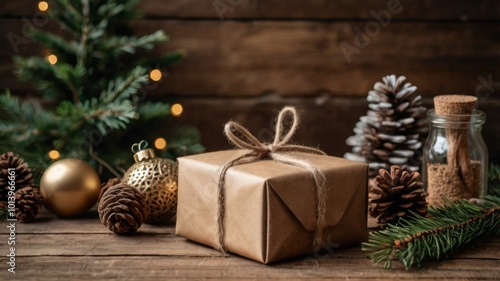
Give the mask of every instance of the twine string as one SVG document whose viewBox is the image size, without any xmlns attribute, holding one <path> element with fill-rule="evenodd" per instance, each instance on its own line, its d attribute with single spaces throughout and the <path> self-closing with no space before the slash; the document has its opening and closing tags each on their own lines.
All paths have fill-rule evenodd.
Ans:
<svg viewBox="0 0 500 281">
<path fill-rule="evenodd" d="M 308 170 L 314 181 L 315 186 L 316 226 L 313 242 L 313 250 L 318 249 L 321 245 L 323 237 L 323 233 L 326 226 L 326 197 L 325 176 L 320 170 L 304 160 L 294 157 L 290 152 L 303 152 L 324 155 L 324 152 L 315 148 L 299 145 L 289 144 L 298 127 L 299 119 L 296 109 L 290 106 L 286 106 L 279 112 L 275 127 L 275 136 L 272 143 L 262 143 L 243 126 L 235 122 L 231 121 L 225 124 L 224 132 L 229 141 L 239 148 L 248 150 L 250 151 L 224 164 L 220 169 L 218 185 L 217 218 L 218 225 L 217 234 L 218 244 L 217 249 L 227 256 L 227 250 L 224 245 L 225 233 L 225 227 L 224 223 L 225 213 L 225 192 L 224 188 L 226 171 L 233 166 L 257 161 L 266 158 L 277 162 L 302 168 Z M 285 120 L 289 115 L 292 121 L 289 130 L 285 129 Z"/>
</svg>

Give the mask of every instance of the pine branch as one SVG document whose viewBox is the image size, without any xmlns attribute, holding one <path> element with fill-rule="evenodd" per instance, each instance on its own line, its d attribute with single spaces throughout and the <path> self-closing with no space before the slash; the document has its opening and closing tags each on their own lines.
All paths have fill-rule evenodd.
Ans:
<svg viewBox="0 0 500 281">
<path fill-rule="evenodd" d="M 160 102 L 154 102 L 148 101 L 148 102 L 140 104 L 139 104 L 138 108 L 138 112 L 141 119 L 142 120 L 146 121 L 168 115 L 170 112 L 170 106 L 171 105 Z"/>
<path fill-rule="evenodd" d="M 398 225 L 389 225 L 386 229 L 370 233 L 369 242 L 363 243 L 362 250 L 371 252 L 370 257 L 375 264 L 384 263 L 384 268 L 391 268 L 393 260 L 401 261 L 407 270 L 416 265 L 420 267 L 425 260 L 439 260 L 445 258 L 452 252 L 474 240 L 491 234 L 500 235 L 500 197 L 486 196 L 476 204 L 464 199 L 454 203 L 448 200 L 446 206 L 439 208 L 429 208 L 429 217 L 424 217 L 414 214 L 414 218 L 408 220 L 402 219 Z"/>
<path fill-rule="evenodd" d="M 101 102 L 95 98 L 84 103 L 83 107 L 86 112 L 85 117 L 88 123 L 93 124 L 100 132 L 104 136 L 114 129 L 124 129 L 131 119 L 137 119 L 139 116 L 135 108 L 129 100 L 120 100 L 107 104 Z"/>
<path fill-rule="evenodd" d="M 130 98 L 133 95 L 137 93 L 138 89 L 140 89 L 142 85 L 148 81 L 148 77 L 146 74 L 146 69 L 140 66 L 136 66 L 125 78 L 119 77 L 114 80 L 109 81 L 107 90 L 105 90 L 101 93 L 100 100 L 103 103 L 110 103 L 116 100 L 122 100 Z"/>
<path fill-rule="evenodd" d="M 110 50 L 116 57 L 122 53 L 127 53 L 134 54 L 137 48 L 152 49 L 155 43 L 164 42 L 168 41 L 168 38 L 163 31 L 159 30 L 152 34 L 143 36 L 139 38 L 135 37 L 123 36 L 119 37 L 117 36 L 110 38 L 103 43 L 102 50 Z"/>
<path fill-rule="evenodd" d="M 13 151 L 22 156 L 29 164 L 35 174 L 39 173 L 47 166 L 50 161 L 46 155 L 53 143 L 53 140 L 59 138 L 64 134 L 68 133 L 68 129 L 71 123 L 69 120 L 61 119 L 50 111 L 43 110 L 38 103 L 32 102 L 22 102 L 17 98 L 12 96 L 8 92 L 0 96 L 0 107 L 6 114 L 5 118 L 0 122 L 0 151 Z"/>
<path fill-rule="evenodd" d="M 491 163 L 490 166 L 488 176 L 488 194 L 493 196 L 500 197 L 500 166 L 493 163 Z"/>
<path fill-rule="evenodd" d="M 59 60 L 68 62 L 69 63 L 76 63 L 76 58 L 79 52 L 80 52 L 76 41 L 67 41 L 60 36 L 54 34 L 38 31 L 40 30 L 36 30 L 32 33 L 31 37 L 34 41 L 43 45 L 50 50 L 57 56 Z"/>
</svg>

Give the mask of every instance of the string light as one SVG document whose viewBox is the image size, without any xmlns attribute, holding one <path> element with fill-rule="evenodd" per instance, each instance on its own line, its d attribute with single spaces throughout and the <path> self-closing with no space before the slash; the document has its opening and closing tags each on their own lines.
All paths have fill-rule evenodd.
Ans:
<svg viewBox="0 0 500 281">
<path fill-rule="evenodd" d="M 47 56 L 47 60 L 48 60 L 50 64 L 55 65 L 57 63 L 58 59 L 56 55 L 52 54 L 51 54 Z"/>
<path fill-rule="evenodd" d="M 46 1 L 40 1 L 38 4 L 38 9 L 43 12 L 47 10 L 48 10 L 49 5 L 48 4 Z"/>
<path fill-rule="evenodd" d="M 171 106 L 171 114 L 174 116 L 180 116 L 182 114 L 183 110 L 183 108 L 181 104 L 176 103 Z"/>
<path fill-rule="evenodd" d="M 51 160 L 56 160 L 60 158 L 60 153 L 56 150 L 52 150 L 48 152 L 48 155 Z"/>
<path fill-rule="evenodd" d="M 154 69 L 150 71 L 150 75 L 149 75 L 151 80 L 156 81 L 157 81 L 161 80 L 162 76 L 162 74 L 160 70 L 158 69 Z"/>
<path fill-rule="evenodd" d="M 167 141 L 163 138 L 159 137 L 161 138 L 157 138 L 154 143 L 156 149 L 161 150 L 165 149 L 167 146 Z"/>
</svg>

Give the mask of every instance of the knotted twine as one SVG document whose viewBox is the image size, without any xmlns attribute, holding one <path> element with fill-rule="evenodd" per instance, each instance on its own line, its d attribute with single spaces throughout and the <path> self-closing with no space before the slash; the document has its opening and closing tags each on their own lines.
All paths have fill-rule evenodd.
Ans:
<svg viewBox="0 0 500 281">
<path fill-rule="evenodd" d="M 308 170 L 314 181 L 316 191 L 315 198 L 316 212 L 316 227 L 313 242 L 313 250 L 319 249 L 321 245 L 323 236 L 323 232 L 326 226 L 325 213 L 326 215 L 326 197 L 325 176 L 320 170 L 306 161 L 294 157 L 291 152 L 303 152 L 324 155 L 326 154 L 318 149 L 299 145 L 289 144 L 289 142 L 297 130 L 299 119 L 296 109 L 290 106 L 285 106 L 279 113 L 276 123 L 274 141 L 271 143 L 263 143 L 260 141 L 245 128 L 236 122 L 230 121 L 224 125 L 224 132 L 229 141 L 233 143 L 237 148 L 246 149 L 250 151 L 241 156 L 224 164 L 220 169 L 218 188 L 217 212 L 218 230 L 217 234 L 218 242 L 217 248 L 221 253 L 226 254 L 226 249 L 224 245 L 225 231 L 224 223 L 225 213 L 225 192 L 224 188 L 226 171 L 231 167 L 237 165 L 254 162 L 263 159 L 268 159 L 285 164 L 299 167 Z M 292 121 L 290 129 L 286 133 L 285 124 L 285 119 L 287 115 L 291 115 Z"/>
</svg>

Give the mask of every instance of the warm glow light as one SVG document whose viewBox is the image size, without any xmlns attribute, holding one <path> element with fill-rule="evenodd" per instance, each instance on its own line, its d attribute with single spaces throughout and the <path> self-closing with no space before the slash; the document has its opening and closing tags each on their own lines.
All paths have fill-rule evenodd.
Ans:
<svg viewBox="0 0 500 281">
<path fill-rule="evenodd" d="M 41 11 L 45 11 L 47 10 L 49 6 L 47 2 L 45 1 L 40 1 L 38 4 L 38 9 Z"/>
<path fill-rule="evenodd" d="M 162 78 L 162 74 L 160 70 L 158 69 L 153 69 L 150 73 L 150 79 L 154 81 L 158 81 Z"/>
<path fill-rule="evenodd" d="M 183 109 L 182 105 L 177 103 L 178 104 L 173 104 L 171 108 L 171 114 L 174 116 L 180 116 L 182 114 L 183 110 Z"/>
<path fill-rule="evenodd" d="M 51 160 L 56 160 L 60 158 L 60 153 L 56 150 L 52 150 L 48 152 L 48 155 Z"/>
<path fill-rule="evenodd" d="M 48 57 L 47 55 L 47 60 L 48 60 L 50 64 L 55 65 L 57 63 L 58 59 L 56 55 L 52 54 L 51 53 Z"/>
<path fill-rule="evenodd" d="M 162 150 L 166 148 L 167 147 L 167 143 L 165 139 L 163 138 L 157 138 L 154 143 L 156 149 Z"/>
</svg>

